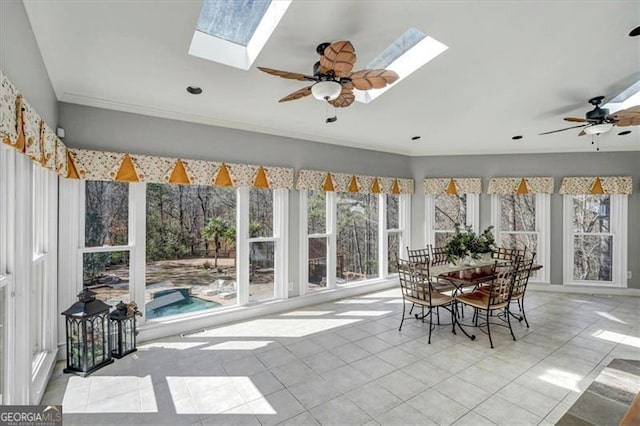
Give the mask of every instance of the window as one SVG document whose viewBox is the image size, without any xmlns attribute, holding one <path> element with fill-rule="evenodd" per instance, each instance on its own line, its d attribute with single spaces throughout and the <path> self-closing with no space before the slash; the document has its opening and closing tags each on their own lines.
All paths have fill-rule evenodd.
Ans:
<svg viewBox="0 0 640 426">
<path fill-rule="evenodd" d="M 49 201 L 49 171 L 36 163 L 31 164 L 32 172 L 32 203 L 32 258 L 30 286 L 29 290 L 30 294 L 29 300 L 30 306 L 31 347 L 34 366 L 39 364 L 42 355 L 46 350 L 44 330 L 45 314 L 45 296 L 48 279 L 47 272 L 47 262 L 53 261 L 47 257 L 48 235 Z"/>
<path fill-rule="evenodd" d="M 146 263 L 145 280 L 146 319 L 151 319 L 233 305 L 237 303 L 235 230 L 236 198 L 236 189 L 193 185 L 146 184 Z"/>
<path fill-rule="evenodd" d="M 325 191 L 309 191 L 307 195 L 308 199 L 307 204 L 307 222 L 308 250 L 308 283 L 307 290 L 312 291 L 319 290 L 327 288 L 328 283 L 327 278 L 328 243 L 329 234 L 327 232 L 327 207 Z"/>
<path fill-rule="evenodd" d="M 378 228 L 379 224 L 378 209 L 379 200 L 377 194 L 339 193 L 337 197 L 337 220 L 336 224 L 337 250 L 336 280 L 337 284 L 345 284 L 353 281 L 364 280 L 378 277 Z"/>
<path fill-rule="evenodd" d="M 402 248 L 401 244 L 402 238 L 402 229 L 400 225 L 400 196 L 388 194 L 384 196 L 386 204 L 386 223 L 387 253 L 387 270 L 385 271 L 385 275 L 389 275 L 397 272 L 397 258 L 402 257 Z"/>
<path fill-rule="evenodd" d="M 276 240 L 274 236 L 274 198 L 272 190 L 266 189 L 250 189 L 249 194 L 249 263 L 250 267 L 249 282 L 249 301 L 255 301 L 275 298 L 275 258 Z"/>
<path fill-rule="evenodd" d="M 436 247 L 443 247 L 448 237 L 454 233 L 456 224 L 472 226 L 476 232 L 479 228 L 478 200 L 479 196 L 476 194 L 460 194 L 456 195 L 438 194 L 427 194 L 425 203 L 427 219 L 427 235 L 426 242 Z"/>
<path fill-rule="evenodd" d="M 536 263 L 543 264 L 543 269 L 532 275 L 533 280 L 540 282 L 549 282 L 550 267 L 548 248 L 550 243 L 549 225 L 550 219 L 550 194 L 534 194 L 512 195 L 500 195 L 494 194 L 492 200 L 492 210 L 493 218 L 492 223 L 496 231 L 496 244 L 505 248 L 526 249 L 527 254 L 536 253 Z"/>
<path fill-rule="evenodd" d="M 626 248 L 627 195 L 565 195 L 565 216 L 564 220 L 565 236 L 565 260 L 564 282 L 571 284 L 590 284 L 626 287 L 627 283 L 626 270 L 627 257 Z"/>
<path fill-rule="evenodd" d="M 129 209 L 130 205 L 129 184 L 120 182 L 86 181 L 84 185 L 84 229 L 81 253 L 83 286 L 89 288 L 96 293 L 96 297 L 106 303 L 114 306 L 121 301 L 127 302 L 131 300 L 130 295 L 130 253 L 132 246 L 129 245 Z"/>
</svg>

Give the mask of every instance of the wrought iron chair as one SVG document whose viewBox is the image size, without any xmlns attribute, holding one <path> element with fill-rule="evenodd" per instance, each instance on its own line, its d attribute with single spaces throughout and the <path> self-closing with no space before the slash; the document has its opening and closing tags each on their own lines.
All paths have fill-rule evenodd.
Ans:
<svg viewBox="0 0 640 426">
<path fill-rule="evenodd" d="M 517 316 L 509 310 L 509 313 L 520 322 L 524 319 L 527 328 L 529 328 L 528 320 L 527 320 L 524 308 L 524 298 L 528 282 L 531 275 L 536 252 L 533 252 L 531 257 L 525 259 L 518 270 L 515 279 L 511 297 L 511 301 L 516 300 L 521 316 Z"/>
<path fill-rule="evenodd" d="M 411 262 L 422 265 L 424 273 L 429 277 L 430 254 L 430 248 L 418 249 L 410 249 L 406 247 L 409 262 Z M 453 292 L 456 288 L 454 285 L 447 281 L 443 281 L 430 279 L 433 287 L 436 291 L 443 292 Z M 439 310 L 436 308 L 436 312 L 438 320 L 438 324 L 440 323 Z M 409 313 L 410 315 L 412 312 L 414 307 L 413 305 Z"/>
<path fill-rule="evenodd" d="M 431 265 L 444 265 L 448 263 L 447 257 L 445 251 L 445 247 L 434 247 L 433 245 L 429 245 L 431 260 Z"/>
<path fill-rule="evenodd" d="M 505 264 L 507 265 L 513 262 L 519 256 L 525 259 L 526 255 L 526 249 L 520 249 L 500 247 L 495 249 L 492 253 L 492 259 L 498 261 L 499 264 Z"/>
<path fill-rule="evenodd" d="M 514 342 L 516 339 L 511 326 L 509 306 L 516 276 L 521 262 L 518 257 L 511 267 L 504 269 L 497 273 L 496 277 L 486 288 L 478 289 L 468 293 L 463 293 L 455 296 L 456 301 L 471 306 L 474 310 L 474 320 L 477 327 L 478 325 L 478 319 L 481 310 L 486 312 L 485 323 L 480 326 L 486 325 L 491 348 L 494 348 L 491 333 L 491 325 L 490 316 L 493 317 L 493 312 L 498 312 L 497 318 L 504 321 L 505 317 L 507 324 Z M 494 325 L 499 325 L 504 326 L 504 323 L 499 323 L 493 322 Z"/>
<path fill-rule="evenodd" d="M 422 313 L 421 319 L 424 323 L 428 315 L 429 332 L 428 343 L 430 344 L 431 335 L 435 325 L 433 322 L 433 308 L 443 307 L 451 313 L 451 323 L 455 334 L 455 325 L 453 304 L 455 299 L 450 296 L 435 290 L 427 274 L 424 273 L 423 265 L 414 263 L 410 261 L 402 259 L 398 259 L 397 264 L 403 300 L 403 307 L 402 318 L 399 330 L 400 332 L 405 318 L 406 304 L 408 302 L 421 307 Z M 425 314 L 425 308 L 429 309 Z"/>
</svg>

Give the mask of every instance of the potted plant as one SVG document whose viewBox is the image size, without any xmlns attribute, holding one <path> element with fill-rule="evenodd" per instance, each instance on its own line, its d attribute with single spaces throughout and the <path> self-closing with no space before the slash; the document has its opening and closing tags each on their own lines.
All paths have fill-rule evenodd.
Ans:
<svg viewBox="0 0 640 426">
<path fill-rule="evenodd" d="M 478 259 L 487 253 L 491 253 L 495 248 L 495 242 L 492 231 L 493 225 L 486 228 L 480 235 L 476 235 L 471 226 L 465 225 L 463 230 L 460 224 L 455 224 L 455 230 L 453 235 L 446 240 L 445 247 L 445 253 L 449 262 L 453 264 L 459 263 L 470 264 L 473 259 Z"/>
</svg>

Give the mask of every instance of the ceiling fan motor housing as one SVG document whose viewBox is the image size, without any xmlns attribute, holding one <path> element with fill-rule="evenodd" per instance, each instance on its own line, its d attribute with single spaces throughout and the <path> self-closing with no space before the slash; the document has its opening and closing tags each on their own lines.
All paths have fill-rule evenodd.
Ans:
<svg viewBox="0 0 640 426">
<path fill-rule="evenodd" d="M 592 111 L 588 111 L 586 114 L 586 119 L 591 120 L 604 121 L 607 115 L 609 115 L 609 109 L 605 108 L 601 108 L 596 106 Z"/>
</svg>

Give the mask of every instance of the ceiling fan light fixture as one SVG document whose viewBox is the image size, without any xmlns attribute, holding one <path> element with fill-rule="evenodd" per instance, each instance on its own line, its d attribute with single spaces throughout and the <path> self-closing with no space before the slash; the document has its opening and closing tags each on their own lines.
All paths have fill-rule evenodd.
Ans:
<svg viewBox="0 0 640 426">
<path fill-rule="evenodd" d="M 316 82 L 311 88 L 312 95 L 319 100 L 331 101 L 336 99 L 341 94 L 342 90 L 342 86 L 339 82 L 331 80 Z"/>
<path fill-rule="evenodd" d="M 584 132 L 589 135 L 597 135 L 605 133 L 610 131 L 613 127 L 613 123 L 603 123 L 599 124 L 595 124 L 584 128 Z"/>
</svg>

